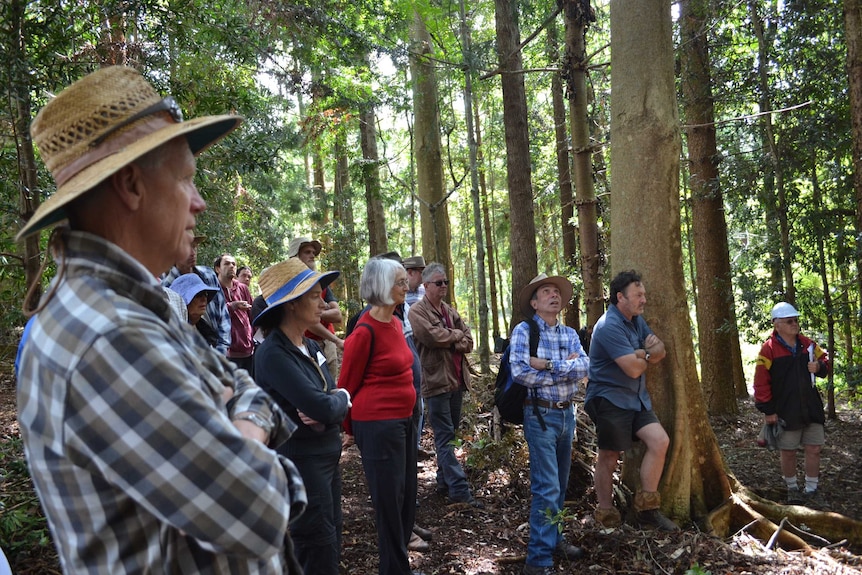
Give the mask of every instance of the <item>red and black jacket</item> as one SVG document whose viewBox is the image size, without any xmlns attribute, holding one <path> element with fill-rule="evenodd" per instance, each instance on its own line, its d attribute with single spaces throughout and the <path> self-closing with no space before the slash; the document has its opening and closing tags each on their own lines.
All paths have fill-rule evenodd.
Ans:
<svg viewBox="0 0 862 575">
<path fill-rule="evenodd" d="M 818 390 L 814 384 L 807 366 L 809 361 L 809 348 L 812 344 L 814 359 L 819 362 L 820 368 L 815 375 L 819 377 L 826 377 L 831 369 L 828 354 L 814 342 L 801 334 L 797 336 L 798 343 L 794 354 L 779 338 L 774 331 L 769 339 L 764 343 L 757 358 L 754 381 L 755 403 L 757 409 L 767 415 L 777 414 L 785 423 L 785 428 L 789 430 L 800 429 L 811 423 L 824 423 L 825 419 L 822 399 Z"/>
</svg>

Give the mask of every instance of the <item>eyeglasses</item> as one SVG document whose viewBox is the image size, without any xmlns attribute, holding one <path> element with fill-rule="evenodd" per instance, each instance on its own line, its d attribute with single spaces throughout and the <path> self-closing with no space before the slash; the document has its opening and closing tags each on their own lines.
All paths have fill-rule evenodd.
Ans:
<svg viewBox="0 0 862 575">
<path fill-rule="evenodd" d="M 405 287 L 409 287 L 409 283 L 407 279 L 405 278 L 403 279 L 397 280 L 395 283 L 396 286 Z"/>
<path fill-rule="evenodd" d="M 445 286 L 443 285 L 448 286 L 450 282 L 449 280 L 439 280 L 430 282 L 427 283 L 433 284 L 438 287 Z"/>
<path fill-rule="evenodd" d="M 799 319 L 797 318 L 787 318 L 783 321 L 787 324 L 799 324 Z"/>
<path fill-rule="evenodd" d="M 94 140 L 90 145 L 94 147 L 100 144 L 113 134 L 119 130 L 147 116 L 163 111 L 167 111 L 176 123 L 181 123 L 183 120 L 183 115 L 179 105 L 173 97 L 169 96 L 156 103 L 138 112 L 115 126 Z"/>
</svg>

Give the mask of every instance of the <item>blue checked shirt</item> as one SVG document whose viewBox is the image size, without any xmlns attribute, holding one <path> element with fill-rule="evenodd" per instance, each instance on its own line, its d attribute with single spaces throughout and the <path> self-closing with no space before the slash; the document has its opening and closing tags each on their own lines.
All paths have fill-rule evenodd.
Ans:
<svg viewBox="0 0 862 575">
<path fill-rule="evenodd" d="M 555 326 L 550 326 L 536 314 L 533 319 L 539 326 L 539 343 L 536 357 L 553 360 L 552 370 L 535 370 L 530 366 L 529 327 L 528 322 L 522 322 L 515 327 L 511 335 L 510 364 L 514 381 L 530 388 L 537 388 L 538 398 L 554 402 L 571 400 L 578 389 L 578 382 L 587 375 L 589 359 L 583 349 L 576 331 L 557 322 Z M 573 359 L 567 359 L 573 352 L 579 355 Z"/>
<path fill-rule="evenodd" d="M 263 444 L 240 435 L 230 418 L 242 412 L 254 412 L 274 426 L 269 445 L 286 440 L 295 427 L 271 398 L 223 356 L 211 349 L 191 325 L 177 320 L 152 274 L 118 247 L 93 235 L 64 231 L 58 258 L 65 258 L 66 268 L 47 291 L 48 303 L 29 323 L 18 361 L 18 415 L 27 461 L 66 574 L 166 573 L 225 574 L 283 574 L 281 558 L 289 521 L 304 510 L 307 499 L 301 478 L 293 464 Z M 227 386 L 235 390 L 227 405 L 222 398 Z"/>
</svg>

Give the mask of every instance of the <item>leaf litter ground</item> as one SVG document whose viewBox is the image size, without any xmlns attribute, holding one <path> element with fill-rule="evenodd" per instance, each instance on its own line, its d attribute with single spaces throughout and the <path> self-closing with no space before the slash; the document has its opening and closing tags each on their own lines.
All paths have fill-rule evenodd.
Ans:
<svg viewBox="0 0 862 575">
<path fill-rule="evenodd" d="M 529 487 L 526 454 L 519 428 L 508 431 L 512 436 L 501 451 L 479 440 L 476 429 L 487 425 L 488 417 L 480 415 L 469 420 L 464 431 L 468 446 L 458 450 L 462 457 L 476 458 L 483 472 L 469 471 L 475 494 L 487 504 L 484 511 L 449 502 L 435 491 L 435 466 L 433 457 L 420 462 L 418 524 L 434 532 L 428 553 L 410 553 L 413 569 L 427 574 L 512 575 L 521 573 L 528 539 Z M 722 541 L 689 527 L 680 533 L 664 534 L 637 530 L 627 525 L 615 530 L 602 529 L 593 522 L 591 514 L 595 499 L 590 487 L 588 463 L 572 466 L 575 490 L 587 489 L 585 494 L 569 500 L 563 521 L 566 538 L 586 550 L 586 557 L 578 562 L 556 561 L 555 570 L 560 573 L 611 574 L 684 574 L 691 569 L 693 574 L 785 575 L 862 573 L 862 549 L 822 549 L 809 556 L 796 552 L 765 549 L 763 544 L 742 532 Z M 839 420 L 827 422 L 827 444 L 823 450 L 821 484 L 833 511 L 862 520 L 862 409 L 845 407 L 839 410 Z M 740 481 L 760 495 L 780 501 L 783 497 L 777 455 L 755 445 L 755 438 L 763 419 L 748 401 L 740 401 L 740 416 L 711 420 L 727 463 Z M 376 574 L 378 559 L 374 520 L 358 452 L 354 446 L 344 452 L 342 461 L 344 525 L 342 569 L 343 574 Z M 0 366 L 0 442 L 13 442 L 18 437 L 14 387 L 9 356 L 4 357 Z M 10 558 L 16 575 L 59 573 L 56 557 L 49 542 Z M 11 489 L 22 489 L 0 477 L 0 497 L 6 499 Z M 433 451 L 433 439 L 427 429 L 422 440 L 424 449 Z"/>
</svg>

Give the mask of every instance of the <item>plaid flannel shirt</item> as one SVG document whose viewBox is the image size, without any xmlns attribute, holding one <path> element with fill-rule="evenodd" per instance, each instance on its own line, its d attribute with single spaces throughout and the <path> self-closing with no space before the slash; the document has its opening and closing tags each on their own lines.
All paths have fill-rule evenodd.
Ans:
<svg viewBox="0 0 862 575">
<path fill-rule="evenodd" d="M 553 360 L 552 370 L 537 370 L 530 367 L 529 326 L 527 322 L 521 322 L 512 331 L 510 345 L 510 366 L 514 381 L 530 388 L 536 388 L 538 398 L 554 402 L 571 400 L 578 389 L 578 382 L 587 375 L 589 359 L 583 349 L 576 331 L 558 322 L 554 326 L 550 326 L 536 314 L 532 317 L 539 327 L 539 342 L 536 357 Z M 567 359 L 573 352 L 579 355 L 573 359 Z"/>
<path fill-rule="evenodd" d="M 46 307 L 31 321 L 20 350 L 17 409 L 29 467 L 51 529 L 65 574 L 147 573 L 266 574 L 284 572 L 281 557 L 289 520 L 306 508 L 306 494 L 294 464 L 257 441 L 242 437 L 229 418 L 250 410 L 275 425 L 269 443 L 286 440 L 292 430 L 283 412 L 245 373 L 209 347 L 190 325 L 179 322 L 168 306 L 161 288 L 141 265 L 116 246 L 92 235 L 65 231 L 63 237 L 66 266 Z M 226 405 L 221 398 L 226 386 L 234 388 L 235 395 Z"/>
</svg>

